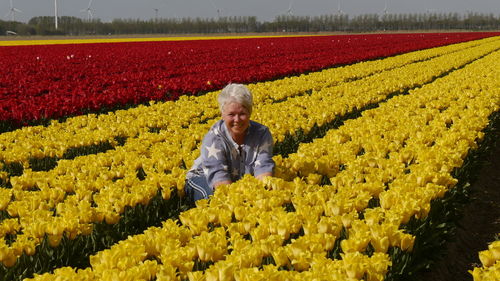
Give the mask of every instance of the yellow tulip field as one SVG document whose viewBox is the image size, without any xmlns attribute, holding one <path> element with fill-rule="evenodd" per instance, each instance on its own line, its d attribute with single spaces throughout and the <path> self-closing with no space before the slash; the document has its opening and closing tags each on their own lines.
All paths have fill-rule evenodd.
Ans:
<svg viewBox="0 0 500 281">
<path fill-rule="evenodd" d="M 404 280 L 429 264 L 426 256 L 439 246 L 447 229 L 440 220 L 455 206 L 454 200 L 463 191 L 470 161 L 489 141 L 489 128 L 500 119 L 500 36 L 487 38 L 400 54 L 247 85 L 255 97 L 252 119 L 269 127 L 274 139 L 275 175 L 260 181 L 248 175 L 234 184 L 218 187 L 212 199 L 198 201 L 196 206 L 189 206 L 184 197 L 184 176 L 198 156 L 201 140 L 212 124 L 221 118 L 216 98 L 219 91 L 210 91 L 202 95 L 183 95 L 174 101 L 154 101 L 126 109 L 80 115 L 52 121 L 45 125 L 27 126 L 0 134 L 0 280 L 204 280 L 208 281 L 293 280 Z M 482 267 L 464 268 L 476 280 L 498 280 L 500 276 L 500 244 L 495 240 L 479 255 Z"/>
</svg>

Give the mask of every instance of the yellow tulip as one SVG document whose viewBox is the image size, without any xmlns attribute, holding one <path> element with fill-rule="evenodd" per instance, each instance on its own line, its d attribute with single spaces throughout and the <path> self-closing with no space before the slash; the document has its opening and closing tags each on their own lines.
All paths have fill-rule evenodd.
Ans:
<svg viewBox="0 0 500 281">
<path fill-rule="evenodd" d="M 62 238 L 62 234 L 57 235 L 53 235 L 49 234 L 47 237 L 48 241 L 50 246 L 54 248 L 58 246 L 59 246 L 60 243 Z"/>
<path fill-rule="evenodd" d="M 268 239 L 257 241 L 255 242 L 256 246 L 259 246 L 261 250 L 264 255 L 271 255 L 272 251 L 282 245 L 284 240 L 280 235 L 272 235 L 267 238 Z"/>
<path fill-rule="evenodd" d="M 492 253 L 493 258 L 498 261 L 499 259 L 500 261 L 500 241 L 495 241 L 488 246 L 488 250 Z"/>
<path fill-rule="evenodd" d="M 304 271 L 309 269 L 310 265 L 309 261 L 303 258 L 304 257 L 301 257 L 293 259 L 292 258 L 291 263 L 292 265 L 294 270 L 299 272 Z"/>
<path fill-rule="evenodd" d="M 4 266 L 8 268 L 13 266 L 16 264 L 17 260 L 17 258 L 13 251 L 8 249 L 7 247 L 2 247 L 0 244 L 0 262 L 2 262 Z"/>
<path fill-rule="evenodd" d="M 386 253 L 390 244 L 389 238 L 386 236 L 382 237 L 372 238 L 370 242 L 376 252 L 385 253 Z"/>
<path fill-rule="evenodd" d="M 269 231 L 270 230 L 266 227 L 259 226 L 250 231 L 250 235 L 251 235 L 253 241 L 258 241 L 264 239 L 265 239 L 270 235 Z"/>
<path fill-rule="evenodd" d="M 81 236 L 82 235 L 90 235 L 92 233 L 93 229 L 93 224 L 87 223 L 83 224 L 80 224 L 78 228 L 79 228 Z"/>
<path fill-rule="evenodd" d="M 484 268 L 485 267 L 491 267 L 495 262 L 496 261 L 491 252 L 487 250 L 483 251 L 480 251 L 479 254 L 479 258 Z"/>
<path fill-rule="evenodd" d="M 412 251 L 415 239 L 415 237 L 409 234 L 401 233 L 400 236 L 400 248 L 404 251 Z"/>
<path fill-rule="evenodd" d="M 364 220 L 368 226 L 371 226 L 376 225 L 382 220 L 384 215 L 382 209 L 378 207 L 376 208 L 370 208 L 365 210 L 364 215 Z"/>
<path fill-rule="evenodd" d="M 475 267 L 471 272 L 470 270 L 468 271 L 472 276 L 474 281 L 481 281 L 486 280 L 483 277 L 483 271 L 479 268 Z"/>
<path fill-rule="evenodd" d="M 373 273 L 367 272 L 367 277 L 366 281 L 381 281 L 385 280 L 385 274 Z"/>
<path fill-rule="evenodd" d="M 324 233 L 331 234 L 338 237 L 342 229 L 342 219 L 337 216 L 334 217 L 321 217 L 320 221 L 317 224 L 317 232 L 320 233 Z"/>
<path fill-rule="evenodd" d="M 11 200 L 12 192 L 10 189 L 0 188 L 0 211 L 1 211 L 5 210 L 8 206 Z"/>
<path fill-rule="evenodd" d="M 206 279 L 203 271 L 196 271 L 194 272 L 188 272 L 187 274 L 189 281 L 205 281 Z M 174 280 L 179 280 L 176 278 L 177 279 L 169 278 L 163 278 L 165 277 L 160 278 L 159 279 L 157 275 L 157 280 L 159 281 L 163 280 L 167 281 Z M 174 270 L 174 275 L 172 276 L 175 276 L 175 272 Z"/>
<path fill-rule="evenodd" d="M 290 261 L 288 257 L 284 248 L 282 247 L 278 247 L 280 248 L 277 248 L 271 252 L 273 258 L 276 265 L 280 267 L 282 266 L 286 266 L 290 265 Z"/>
<path fill-rule="evenodd" d="M 358 218 L 358 216 L 357 212 L 353 212 L 345 214 L 344 213 L 341 217 L 341 220 L 343 225 L 345 228 L 349 228 L 351 227 L 351 223 Z"/>
<path fill-rule="evenodd" d="M 357 279 L 361 279 L 364 274 L 365 274 L 367 270 L 366 265 L 367 267 L 366 261 L 363 255 L 358 252 L 355 252 L 351 253 L 341 254 L 342 256 L 343 265 L 346 275 L 350 278 Z"/>
<path fill-rule="evenodd" d="M 367 246 L 369 242 L 369 239 L 365 237 L 351 237 L 353 238 L 346 239 L 341 241 L 341 247 L 344 253 L 362 252 L 365 251 Z"/>
<path fill-rule="evenodd" d="M 21 224 L 20 224 L 18 219 L 17 218 L 14 218 L 10 219 L 5 219 L 1 222 L 0 227 L 0 237 L 4 236 L 4 234 L 14 234 L 18 232 L 21 228 Z"/>
<path fill-rule="evenodd" d="M 388 254 L 385 253 L 375 252 L 370 258 L 368 265 L 369 269 L 369 272 L 376 273 L 380 273 L 384 275 L 386 274 L 392 264 L 392 262 Z"/>
<path fill-rule="evenodd" d="M 104 214 L 104 219 L 107 224 L 116 224 L 120 219 L 120 214 L 115 212 L 108 212 Z"/>
<path fill-rule="evenodd" d="M 311 173 L 307 175 L 306 180 L 308 184 L 313 184 L 311 185 L 318 184 L 321 182 L 323 176 L 321 174 Z"/>
<path fill-rule="evenodd" d="M 209 278 L 210 274 L 210 269 L 206 271 L 206 276 L 207 276 L 206 280 L 226 281 L 230 281 L 234 280 L 234 273 L 235 269 L 234 265 L 228 262 L 222 261 L 218 263 L 213 267 L 214 275 L 215 275 L 213 279 Z"/>
</svg>

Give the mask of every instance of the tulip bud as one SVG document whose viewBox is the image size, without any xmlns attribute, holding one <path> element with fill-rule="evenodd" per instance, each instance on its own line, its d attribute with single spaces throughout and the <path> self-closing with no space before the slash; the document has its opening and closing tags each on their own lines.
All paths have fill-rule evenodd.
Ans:
<svg viewBox="0 0 500 281">
<path fill-rule="evenodd" d="M 1 261 L 4 265 L 5 267 L 9 268 L 15 265 L 17 261 L 17 259 L 15 255 L 14 256 L 12 252 L 4 256 L 2 260 L 1 258 Z"/>
<path fill-rule="evenodd" d="M 412 251 L 414 243 L 415 237 L 409 234 L 403 234 L 399 235 L 401 236 L 400 248 L 404 251 L 409 250 L 407 251 Z"/>
<path fill-rule="evenodd" d="M 121 216 L 117 213 L 113 212 L 107 212 L 106 214 L 105 212 L 104 218 L 107 224 L 115 224 L 119 221 L 120 217 Z"/>
<path fill-rule="evenodd" d="M 61 234 L 57 235 L 48 235 L 47 240 L 48 238 L 49 245 L 54 248 L 58 246 L 59 246 L 60 242 L 61 242 L 62 236 Z"/>
</svg>

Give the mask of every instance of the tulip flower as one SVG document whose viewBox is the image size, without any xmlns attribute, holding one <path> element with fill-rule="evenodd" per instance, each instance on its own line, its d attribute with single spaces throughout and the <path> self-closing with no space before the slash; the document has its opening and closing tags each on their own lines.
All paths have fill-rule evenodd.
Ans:
<svg viewBox="0 0 500 281">
<path fill-rule="evenodd" d="M 496 242 L 492 242 L 489 246 L 488 244 L 488 249 L 491 253 L 493 258 L 496 260 L 500 260 L 500 241 L 494 241 Z"/>
<path fill-rule="evenodd" d="M 483 251 L 480 251 L 479 254 L 479 258 L 484 268 L 485 267 L 491 267 L 496 261 L 495 256 L 494 258 L 493 253 L 487 250 Z"/>
</svg>

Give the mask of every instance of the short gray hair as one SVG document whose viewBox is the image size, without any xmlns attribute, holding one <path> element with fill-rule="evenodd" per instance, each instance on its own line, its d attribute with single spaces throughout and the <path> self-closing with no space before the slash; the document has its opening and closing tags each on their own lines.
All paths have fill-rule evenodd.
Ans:
<svg viewBox="0 0 500 281">
<path fill-rule="evenodd" d="M 218 96 L 218 101 L 221 113 L 222 113 L 225 105 L 229 103 L 236 103 L 240 104 L 248 110 L 251 115 L 253 104 L 253 99 L 252 94 L 246 86 L 242 84 L 229 84 L 224 87 Z"/>
</svg>

